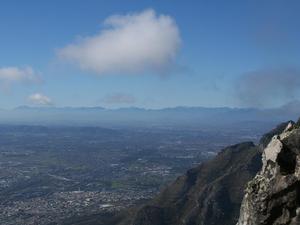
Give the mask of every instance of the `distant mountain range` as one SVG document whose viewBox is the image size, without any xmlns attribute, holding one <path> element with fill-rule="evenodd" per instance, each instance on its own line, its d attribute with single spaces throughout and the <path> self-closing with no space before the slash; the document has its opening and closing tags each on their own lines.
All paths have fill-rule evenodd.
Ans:
<svg viewBox="0 0 300 225">
<path fill-rule="evenodd" d="M 101 107 L 37 107 L 21 106 L 11 110 L 0 110 L 0 123 L 13 124 L 60 125 L 67 125 L 78 126 L 82 125 L 103 126 L 114 126 L 171 127 L 183 127 L 194 128 L 199 126 L 204 127 L 227 126 L 234 127 L 235 124 L 256 123 L 271 123 L 275 124 L 281 121 L 298 118 L 300 110 L 300 102 L 293 102 L 281 107 L 269 109 L 245 108 L 237 108 L 219 107 L 215 108 L 197 107 L 179 107 L 159 109 L 147 109 L 132 107 L 128 108 L 108 109 Z"/>
</svg>

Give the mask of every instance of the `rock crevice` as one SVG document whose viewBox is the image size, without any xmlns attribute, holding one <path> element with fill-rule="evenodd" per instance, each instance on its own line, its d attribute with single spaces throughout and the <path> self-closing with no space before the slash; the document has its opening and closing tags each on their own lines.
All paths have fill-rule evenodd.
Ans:
<svg viewBox="0 0 300 225">
<path fill-rule="evenodd" d="M 300 141 L 300 130 L 297 124 L 289 123 L 284 131 L 279 135 L 275 135 L 264 149 L 262 156 L 262 169 L 248 184 L 246 188 L 240 211 L 240 216 L 237 225 L 300 225 Z"/>
</svg>

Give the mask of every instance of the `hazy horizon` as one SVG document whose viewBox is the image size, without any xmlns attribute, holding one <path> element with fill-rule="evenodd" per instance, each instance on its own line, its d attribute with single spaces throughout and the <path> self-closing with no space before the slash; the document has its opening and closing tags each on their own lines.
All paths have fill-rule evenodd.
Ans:
<svg viewBox="0 0 300 225">
<path fill-rule="evenodd" d="M 191 224 L 195 225 L 280 224 L 297 224 L 300 220 L 300 53 L 300 0 L 247 0 L 243 1 L 189 0 L 47 0 L 0 0 L 0 225 L 158 225 Z"/>
</svg>

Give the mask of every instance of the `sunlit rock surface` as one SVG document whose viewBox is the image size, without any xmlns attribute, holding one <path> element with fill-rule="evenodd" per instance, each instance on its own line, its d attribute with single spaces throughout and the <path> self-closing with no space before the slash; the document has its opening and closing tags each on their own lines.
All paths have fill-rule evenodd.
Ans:
<svg viewBox="0 0 300 225">
<path fill-rule="evenodd" d="M 237 225 L 277 225 L 282 224 L 293 225 L 300 224 L 300 135 L 299 122 L 296 124 L 290 122 L 282 133 L 278 135 L 274 135 L 270 142 L 264 149 L 262 156 L 262 161 L 263 165 L 261 170 L 247 186 L 245 191 L 245 195 L 241 206 L 240 217 Z"/>
</svg>

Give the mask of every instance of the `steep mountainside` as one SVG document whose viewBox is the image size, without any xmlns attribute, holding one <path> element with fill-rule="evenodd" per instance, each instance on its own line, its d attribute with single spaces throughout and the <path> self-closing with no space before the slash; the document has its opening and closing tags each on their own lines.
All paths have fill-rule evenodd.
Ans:
<svg viewBox="0 0 300 225">
<path fill-rule="evenodd" d="M 190 170 L 184 175 L 180 177 L 172 184 L 168 187 L 155 199 L 150 203 L 138 210 L 131 223 L 133 225 L 228 225 L 233 225 L 237 223 L 239 215 L 241 203 L 244 195 L 244 189 L 248 181 L 252 179 L 261 168 L 261 149 L 263 149 L 275 134 L 279 134 L 284 130 L 288 123 L 284 123 L 262 137 L 259 145 L 257 146 L 250 142 L 243 143 L 231 146 L 226 148 L 218 154 L 216 158 L 195 168 Z"/>
<path fill-rule="evenodd" d="M 138 212 L 133 224 L 138 225 L 154 224 L 158 225 L 173 224 L 203 224 L 207 225 L 214 224 L 233 224 L 232 222 L 238 218 L 238 214 L 245 184 L 254 176 L 261 167 L 259 153 L 257 147 L 252 143 L 248 142 L 228 147 L 224 150 L 213 160 L 196 168 L 189 170 L 185 175 L 180 177 L 157 197 L 153 203 L 144 207 Z"/>
<path fill-rule="evenodd" d="M 98 215 L 77 219 L 74 218 L 62 224 L 83 225 L 171 225 L 236 225 L 239 219 L 241 205 L 244 195 L 244 191 L 247 184 L 258 173 L 262 167 L 267 168 L 275 165 L 269 162 L 262 164 L 262 155 L 266 159 L 265 149 L 270 141 L 273 142 L 273 136 L 281 134 L 286 128 L 288 124 L 292 124 L 293 128 L 300 126 L 289 121 L 280 125 L 262 137 L 259 144 L 255 145 L 251 142 L 247 142 L 227 147 L 218 154 L 214 159 L 188 171 L 184 175 L 179 177 L 156 197 L 155 199 L 138 209 L 131 209 L 120 213 L 116 215 Z M 249 212 L 249 208 L 253 210 L 256 206 L 256 199 L 257 193 L 249 198 L 245 197 L 241 212 L 239 225 L 259 225 L 256 222 L 250 223 L 245 222 L 249 215 L 257 215 L 257 211 Z M 281 173 L 295 174 L 297 170 L 294 167 L 290 168 L 289 164 L 289 160 L 295 161 L 295 154 L 289 152 L 286 154 L 280 153 L 281 159 L 279 163 L 287 165 L 286 170 Z M 285 146 L 292 150 L 296 145 L 300 146 L 300 129 L 290 134 L 288 139 L 284 139 Z M 290 189 L 294 191 L 298 181 L 293 183 L 297 178 L 287 176 L 288 181 L 291 185 Z M 248 185 L 247 192 L 251 192 L 256 189 L 255 183 L 261 182 L 259 180 L 253 182 Z M 290 191 L 285 190 L 274 193 L 278 199 Z M 275 201 L 272 213 L 278 213 L 278 206 Z M 298 193 L 292 192 L 292 198 L 298 197 Z M 293 215 L 299 211 L 293 208 Z M 261 223 L 264 224 L 274 224 L 272 223 Z M 286 224 L 284 223 L 273 223 L 276 224 Z M 270 217 L 274 219 L 274 214 Z"/>
<path fill-rule="evenodd" d="M 274 136 L 263 152 L 263 166 L 261 170 L 247 186 L 245 196 L 241 208 L 241 212 L 238 225 L 294 225 L 300 225 L 300 133 L 299 122 L 296 124 L 289 123 L 284 132 L 279 135 Z"/>
</svg>

